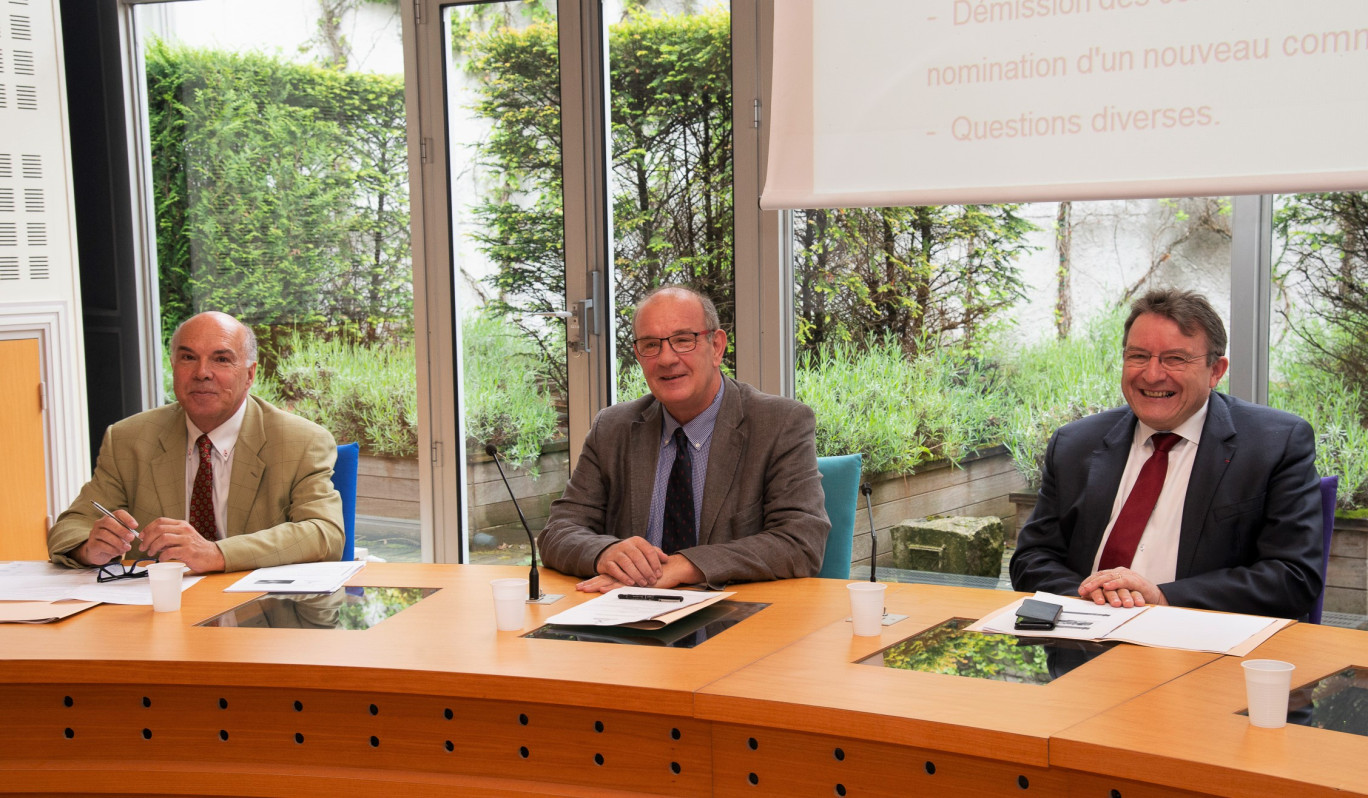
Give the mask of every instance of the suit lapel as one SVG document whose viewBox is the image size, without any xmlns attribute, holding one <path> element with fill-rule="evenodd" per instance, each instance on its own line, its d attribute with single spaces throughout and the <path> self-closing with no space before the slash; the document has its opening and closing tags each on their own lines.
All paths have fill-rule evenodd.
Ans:
<svg viewBox="0 0 1368 798">
<path fill-rule="evenodd" d="M 177 412 L 169 414 L 169 419 L 159 434 L 159 442 L 162 450 L 154 459 L 151 465 L 156 494 L 164 517 L 182 520 L 186 518 L 186 466 L 188 445 L 185 413 L 177 408 Z M 144 523 L 153 519 L 138 519 Z"/>
<path fill-rule="evenodd" d="M 646 537 L 649 526 L 650 506 L 661 443 L 663 419 L 663 410 L 659 402 L 651 401 L 629 430 L 629 448 L 625 472 L 628 494 L 630 498 L 631 534 Z M 631 464 L 642 464 L 639 469 Z"/>
<path fill-rule="evenodd" d="M 249 395 L 242 427 L 234 447 L 232 471 L 228 495 L 228 503 L 226 515 L 227 529 L 222 531 L 225 536 L 233 534 L 232 530 L 245 531 L 249 515 L 264 472 L 264 464 L 258 455 L 265 442 L 262 413 L 254 398 Z"/>
<path fill-rule="evenodd" d="M 1116 494 L 1128 460 L 1137 420 L 1133 413 L 1126 412 L 1104 437 L 1099 447 L 1090 455 L 1085 486 L 1079 495 L 1085 499 L 1081 502 L 1079 527 L 1085 536 L 1084 544 L 1078 550 L 1090 552 L 1097 552 L 1110 519 Z"/>
<path fill-rule="evenodd" d="M 725 500 L 734 483 L 748 437 L 743 427 L 744 417 L 739 387 L 735 382 L 724 378 L 724 393 L 710 442 L 709 460 L 706 471 L 702 508 L 702 515 L 698 528 L 698 544 L 703 545 L 709 543 Z"/>
<path fill-rule="evenodd" d="M 1224 396 L 1213 391 L 1210 395 L 1206 417 L 1193 464 L 1184 501 L 1175 576 L 1180 579 L 1189 575 L 1192 562 L 1203 532 L 1203 522 L 1207 517 L 1218 486 L 1236 451 L 1236 431 Z"/>
</svg>

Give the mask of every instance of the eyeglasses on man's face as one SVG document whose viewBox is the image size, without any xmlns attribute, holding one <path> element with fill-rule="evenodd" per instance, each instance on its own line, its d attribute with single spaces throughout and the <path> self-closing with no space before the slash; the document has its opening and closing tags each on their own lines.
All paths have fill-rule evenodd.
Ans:
<svg viewBox="0 0 1368 798">
<path fill-rule="evenodd" d="M 678 333 L 665 337 L 646 337 L 638 338 L 633 341 L 633 347 L 638 356 L 645 358 L 653 358 L 659 355 L 662 351 L 664 343 L 668 341 L 672 351 L 678 354 L 683 354 L 693 351 L 697 346 L 699 336 L 707 335 L 716 331 L 715 329 Z"/>
<path fill-rule="evenodd" d="M 1123 361 L 1126 368 L 1138 370 L 1146 368 L 1151 359 L 1157 359 L 1161 367 L 1168 371 L 1182 371 L 1192 364 L 1207 359 L 1209 354 L 1188 355 L 1181 352 L 1169 352 L 1154 354 L 1139 349 L 1126 349 L 1123 354 Z"/>
<path fill-rule="evenodd" d="M 97 582 L 102 583 L 119 580 L 143 578 L 148 576 L 147 565 L 156 562 L 155 558 L 139 560 L 130 565 L 126 565 L 121 561 L 117 559 L 99 567 L 97 578 Z"/>
</svg>

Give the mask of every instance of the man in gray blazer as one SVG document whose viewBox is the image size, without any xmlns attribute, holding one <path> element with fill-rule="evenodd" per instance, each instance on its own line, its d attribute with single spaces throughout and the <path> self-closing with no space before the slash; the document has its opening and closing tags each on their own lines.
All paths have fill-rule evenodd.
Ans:
<svg viewBox="0 0 1368 798">
<path fill-rule="evenodd" d="M 51 561 L 74 567 L 105 564 L 116 558 L 158 558 L 183 562 L 195 572 L 236 571 L 283 564 L 340 559 L 344 541 L 341 499 L 330 481 L 337 451 L 333 437 L 324 428 L 247 394 L 256 374 L 256 342 L 251 330 L 227 314 L 208 312 L 192 317 L 179 327 L 170 341 L 175 403 L 141 413 L 114 424 L 105 432 L 94 474 L 71 507 L 60 515 L 47 535 Z M 95 510 L 94 500 L 113 512 L 139 536 Z"/>
<path fill-rule="evenodd" d="M 722 376 L 719 367 L 728 344 L 711 300 L 691 290 L 675 286 L 655 290 L 639 304 L 634 319 L 634 349 L 651 394 L 604 409 L 594 421 L 563 497 L 553 503 L 549 520 L 539 539 L 544 564 L 562 572 L 589 578 L 577 585 L 581 591 L 604 592 L 622 586 L 670 587 L 698 583 L 713 585 L 815 575 L 819 571 L 829 527 L 815 454 L 814 413 L 802 403 L 764 393 Z"/>
<path fill-rule="evenodd" d="M 1015 589 L 1079 595 L 1116 606 L 1162 604 L 1296 618 L 1307 613 L 1322 589 L 1322 532 L 1313 429 L 1294 414 L 1242 401 L 1213 391 L 1228 367 L 1224 325 L 1204 297 L 1190 292 L 1156 289 L 1135 302 L 1125 328 L 1122 389 L 1128 405 L 1088 417 L 1059 428 L 1047 448 L 1037 506 L 1019 535 L 1010 570 Z M 1135 510 L 1150 459 L 1159 478 L 1144 514 Z"/>
</svg>

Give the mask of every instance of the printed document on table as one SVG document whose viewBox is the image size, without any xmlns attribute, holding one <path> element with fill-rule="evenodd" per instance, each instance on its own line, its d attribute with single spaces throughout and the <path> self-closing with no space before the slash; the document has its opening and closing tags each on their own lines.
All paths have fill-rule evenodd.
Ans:
<svg viewBox="0 0 1368 798">
<path fill-rule="evenodd" d="M 308 593 L 332 593 L 339 589 L 366 564 L 360 561 L 340 562 L 321 562 L 286 565 L 257 569 L 225 589 L 225 592 Z"/>
<path fill-rule="evenodd" d="M 1288 619 L 1207 611 L 1159 605 L 1128 608 L 1116 608 L 1076 598 L 1038 592 L 1032 598 L 1063 606 L 1063 610 L 1055 629 L 1020 632 L 1014 629 L 1016 610 L 1024 599 L 1017 600 L 968 627 L 970 631 L 1012 634 L 1038 638 L 1087 640 L 1103 642 L 1126 642 L 1139 645 L 1244 656 L 1292 621 Z"/>
<path fill-rule="evenodd" d="M 99 583 L 97 568 L 69 568 L 44 561 L 14 561 L 0 563 L 0 600 L 17 601 L 59 601 L 71 599 L 98 602 L 137 605 L 152 605 L 152 600 L 148 578 L 123 579 Z M 201 580 L 201 576 L 187 576 L 183 578 L 182 591 Z"/>
<path fill-rule="evenodd" d="M 619 588 L 571 608 L 547 619 L 548 623 L 560 625 L 580 625 L 601 626 L 634 625 L 640 628 L 661 628 L 669 623 L 734 594 L 733 592 L 713 592 L 626 587 Z M 664 597 L 670 600 L 633 599 L 629 596 L 649 596 Z"/>
<path fill-rule="evenodd" d="M 1107 638 L 1109 634 L 1145 611 L 1145 607 L 1117 608 L 1106 605 L 1097 605 L 1089 601 L 1057 595 L 1041 591 L 1035 594 L 1032 598 L 1049 603 L 1061 605 L 1063 609 L 1054 630 L 1022 632 L 1015 629 L 1016 611 L 1025 599 L 1019 599 L 970 626 L 968 630 L 1010 634 L 1020 634 L 1024 636 L 1082 640 L 1095 640 Z"/>
</svg>

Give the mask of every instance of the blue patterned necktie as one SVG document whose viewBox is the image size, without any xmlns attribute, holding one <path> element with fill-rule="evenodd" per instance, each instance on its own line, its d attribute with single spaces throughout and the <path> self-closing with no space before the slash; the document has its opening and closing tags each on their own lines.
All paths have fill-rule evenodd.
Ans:
<svg viewBox="0 0 1368 798">
<path fill-rule="evenodd" d="M 663 519 L 663 549 L 666 554 L 673 554 L 683 549 L 693 547 L 696 543 L 694 500 L 692 480 L 693 474 L 691 451 L 688 439 L 682 428 L 677 428 L 674 434 L 675 456 L 668 480 Z"/>
</svg>

